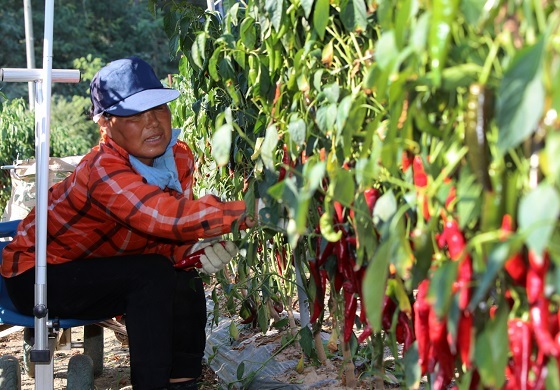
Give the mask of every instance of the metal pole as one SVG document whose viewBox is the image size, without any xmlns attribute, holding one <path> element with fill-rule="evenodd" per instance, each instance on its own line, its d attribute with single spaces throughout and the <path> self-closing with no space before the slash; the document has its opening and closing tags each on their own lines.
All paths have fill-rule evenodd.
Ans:
<svg viewBox="0 0 560 390">
<path fill-rule="evenodd" d="M 41 91 L 42 99 L 40 110 L 40 114 L 35 133 L 37 170 L 36 175 L 36 258 L 35 281 L 35 344 L 33 350 L 36 361 L 44 364 L 36 364 L 36 381 L 35 388 L 42 384 L 42 389 L 53 389 L 52 366 L 52 357 L 49 350 L 47 320 L 48 322 L 47 298 L 46 253 L 49 163 L 51 94 L 52 84 L 52 52 L 54 5 L 54 0 L 45 0 L 44 44 L 43 49 L 43 76 L 41 84 Z M 48 375 L 52 376 L 49 381 Z"/>
<path fill-rule="evenodd" d="M 33 82 L 42 80 L 44 72 L 43 69 L 12 68 L 0 68 L 0 81 L 7 82 L 26 82 L 30 81 Z M 80 69 L 51 69 L 51 82 L 75 83 L 79 82 L 81 78 Z"/>
<path fill-rule="evenodd" d="M 34 40 L 32 16 L 32 9 L 30 0 L 23 0 L 24 10 L 25 35 L 26 37 L 26 48 L 27 68 L 31 69 L 35 68 Z M 35 86 L 34 82 L 28 82 L 29 105 L 29 109 L 32 110 L 34 109 L 35 97 Z"/>
</svg>

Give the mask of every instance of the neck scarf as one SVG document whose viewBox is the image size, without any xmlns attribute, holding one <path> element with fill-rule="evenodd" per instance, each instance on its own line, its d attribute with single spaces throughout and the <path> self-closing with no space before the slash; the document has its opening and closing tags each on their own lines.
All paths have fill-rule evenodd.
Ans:
<svg viewBox="0 0 560 390">
<path fill-rule="evenodd" d="M 152 166 L 148 166 L 133 156 L 129 154 L 129 160 L 136 171 L 150 184 L 159 186 L 162 190 L 167 187 L 175 190 L 179 192 L 183 192 L 180 182 L 178 178 L 178 174 L 172 148 L 176 143 L 181 130 L 173 128 L 171 141 L 162 155 L 154 159 Z"/>
</svg>

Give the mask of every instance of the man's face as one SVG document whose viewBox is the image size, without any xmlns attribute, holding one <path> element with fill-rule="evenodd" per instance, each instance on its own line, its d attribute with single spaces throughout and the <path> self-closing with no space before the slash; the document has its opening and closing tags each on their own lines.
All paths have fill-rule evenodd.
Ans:
<svg viewBox="0 0 560 390">
<path fill-rule="evenodd" d="M 129 153 L 147 165 L 152 165 L 154 159 L 164 153 L 171 139 L 171 115 L 167 103 L 135 115 L 126 117 L 111 116 L 110 118 L 101 117 L 99 123 L 100 125 L 115 142 Z"/>
</svg>

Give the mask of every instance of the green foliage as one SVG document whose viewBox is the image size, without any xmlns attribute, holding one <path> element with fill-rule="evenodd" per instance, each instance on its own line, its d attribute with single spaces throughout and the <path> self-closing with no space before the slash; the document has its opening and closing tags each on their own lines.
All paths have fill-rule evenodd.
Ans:
<svg viewBox="0 0 560 390">
<path fill-rule="evenodd" d="M 462 356 L 452 355 L 453 367 L 458 369 L 457 383 L 467 384 L 480 373 L 482 387 L 502 386 L 508 356 L 507 316 L 529 317 L 525 289 L 514 286 L 503 267 L 510 255 L 521 254 L 526 263 L 526 249 L 551 256 L 546 298 L 554 317 L 559 310 L 560 284 L 556 280 L 560 258 L 558 212 L 560 165 L 556 162 L 558 149 L 559 73 L 559 2 L 508 1 L 496 2 L 444 0 L 389 0 L 281 1 L 231 3 L 222 19 L 210 13 L 195 18 L 188 8 L 173 2 L 161 1 L 164 25 L 174 47 L 183 54 L 180 84 L 189 83 L 194 95 L 187 108 L 176 105 L 177 112 L 188 113 L 190 131 L 199 137 L 194 146 L 202 167 L 212 164 L 212 174 L 200 177 L 206 188 L 218 187 L 228 197 L 265 200 L 265 227 L 258 235 L 251 231 L 249 240 L 285 242 L 302 269 L 311 273 L 328 240 L 338 243 L 347 235 L 357 240 L 350 259 L 367 268 L 364 296 L 369 324 L 379 331 L 383 298 L 389 294 L 409 316 L 416 285 L 424 279 L 432 280 L 429 303 L 448 328 L 451 343 L 455 343 L 462 317 L 473 318 L 469 367 Z M 328 274 L 331 295 L 344 300 L 336 275 L 350 282 L 364 270 L 359 266 L 348 267 L 339 252 L 320 268 Z M 472 265 L 474 274 L 467 279 L 470 303 L 467 308 L 457 306 L 461 295 L 453 285 L 464 275 L 457 253 Z M 367 214 L 361 204 L 366 189 L 373 187 L 390 196 Z M 266 290 L 255 291 L 255 285 L 264 286 L 262 269 L 256 268 L 240 285 L 250 284 L 255 301 L 264 300 Z M 513 294 L 517 311 L 509 314 L 502 309 L 491 322 L 486 307 L 503 304 L 505 294 Z M 447 222 L 458 222 L 460 238 L 466 242 L 460 250 L 440 237 L 449 230 Z M 247 246 L 252 262 L 270 270 L 273 259 L 266 250 L 256 254 Z M 321 295 L 318 276 L 302 281 L 311 300 Z M 511 216 L 518 231 L 505 240 L 500 229 L 503 216 Z M 414 375 L 402 383 L 415 382 L 419 376 L 415 360 L 407 357 L 402 375 Z M 285 229 L 274 228 L 283 217 L 289 220 Z M 364 234 L 363 226 L 370 226 L 374 234 Z"/>
<path fill-rule="evenodd" d="M 16 99 L 3 103 L 0 119 L 1 138 L 0 147 L 2 159 L 0 160 L 2 165 L 10 165 L 14 160 L 32 158 L 35 152 L 34 147 L 34 118 L 33 113 L 28 111 L 24 102 L 22 99 Z"/>
<path fill-rule="evenodd" d="M 51 107 L 50 156 L 55 157 L 62 157 L 85 154 L 92 146 L 98 142 L 98 137 L 95 133 L 97 127 L 85 116 L 73 116 L 67 113 L 72 112 L 83 112 L 90 102 L 76 96 L 71 102 L 59 96 L 54 96 Z M 34 112 L 28 111 L 26 102 L 22 99 L 13 99 L 2 104 L 0 115 L 0 166 L 11 165 L 17 160 L 35 158 L 35 121 Z M 11 190 L 9 170 L 1 170 L 0 175 L 0 209 L 3 209 L 10 196 Z"/>
<path fill-rule="evenodd" d="M 54 11 L 53 68 L 73 68 L 75 58 L 85 57 L 89 54 L 93 58 L 98 58 L 104 63 L 120 58 L 136 55 L 148 61 L 154 68 L 157 74 L 177 73 L 177 62 L 168 53 L 168 41 L 162 29 L 163 20 L 150 11 L 147 0 L 136 1 L 132 0 L 88 0 L 77 2 L 70 0 L 56 1 Z M 0 67 L 26 67 L 26 53 L 23 10 L 21 2 L 6 2 L 0 9 L 0 34 L 3 38 L 0 48 Z M 45 5 L 43 0 L 32 0 L 32 10 L 36 67 L 42 67 L 43 56 L 44 10 Z M 86 90 L 79 85 L 65 84 L 54 84 L 53 92 L 67 97 L 85 94 Z M 0 86 L 9 98 L 22 97 L 27 96 L 27 84 L 11 83 Z"/>
</svg>

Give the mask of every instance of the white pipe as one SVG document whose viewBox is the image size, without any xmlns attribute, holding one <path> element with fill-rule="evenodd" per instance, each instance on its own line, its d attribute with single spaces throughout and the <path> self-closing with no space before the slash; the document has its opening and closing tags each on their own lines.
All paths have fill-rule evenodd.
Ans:
<svg viewBox="0 0 560 390">
<path fill-rule="evenodd" d="M 12 68 L 0 68 L 0 81 L 5 82 L 33 82 L 41 80 L 44 74 L 44 69 Z M 80 69 L 52 69 L 51 76 L 51 82 L 78 83 L 81 78 Z"/>
<path fill-rule="evenodd" d="M 42 307 L 47 307 L 47 296 L 46 253 L 48 194 L 50 128 L 51 91 L 52 87 L 52 50 L 54 11 L 54 0 L 45 0 L 44 36 L 43 55 L 43 72 L 41 94 L 42 92 L 42 101 L 38 125 L 35 138 L 36 146 L 35 154 L 37 163 L 36 180 L 36 245 L 35 290 L 35 309 Z M 45 351 L 49 350 L 48 339 L 48 331 L 47 326 L 48 314 L 41 318 L 35 317 L 35 341 L 34 350 Z M 44 379 L 44 383 L 36 383 L 36 389 L 39 385 L 43 389 L 53 389 L 53 379 L 49 382 L 44 374 L 49 371 L 49 365 L 37 364 L 36 369 L 40 370 L 40 377 Z M 52 355 L 49 359 L 52 363 Z"/>
<path fill-rule="evenodd" d="M 35 68 L 34 40 L 33 26 L 32 19 L 32 9 L 30 0 L 23 0 L 24 12 L 25 35 L 26 39 L 26 50 L 27 68 L 31 69 Z M 32 110 L 34 109 L 35 97 L 35 86 L 33 82 L 29 81 L 28 83 L 29 109 Z"/>
</svg>

